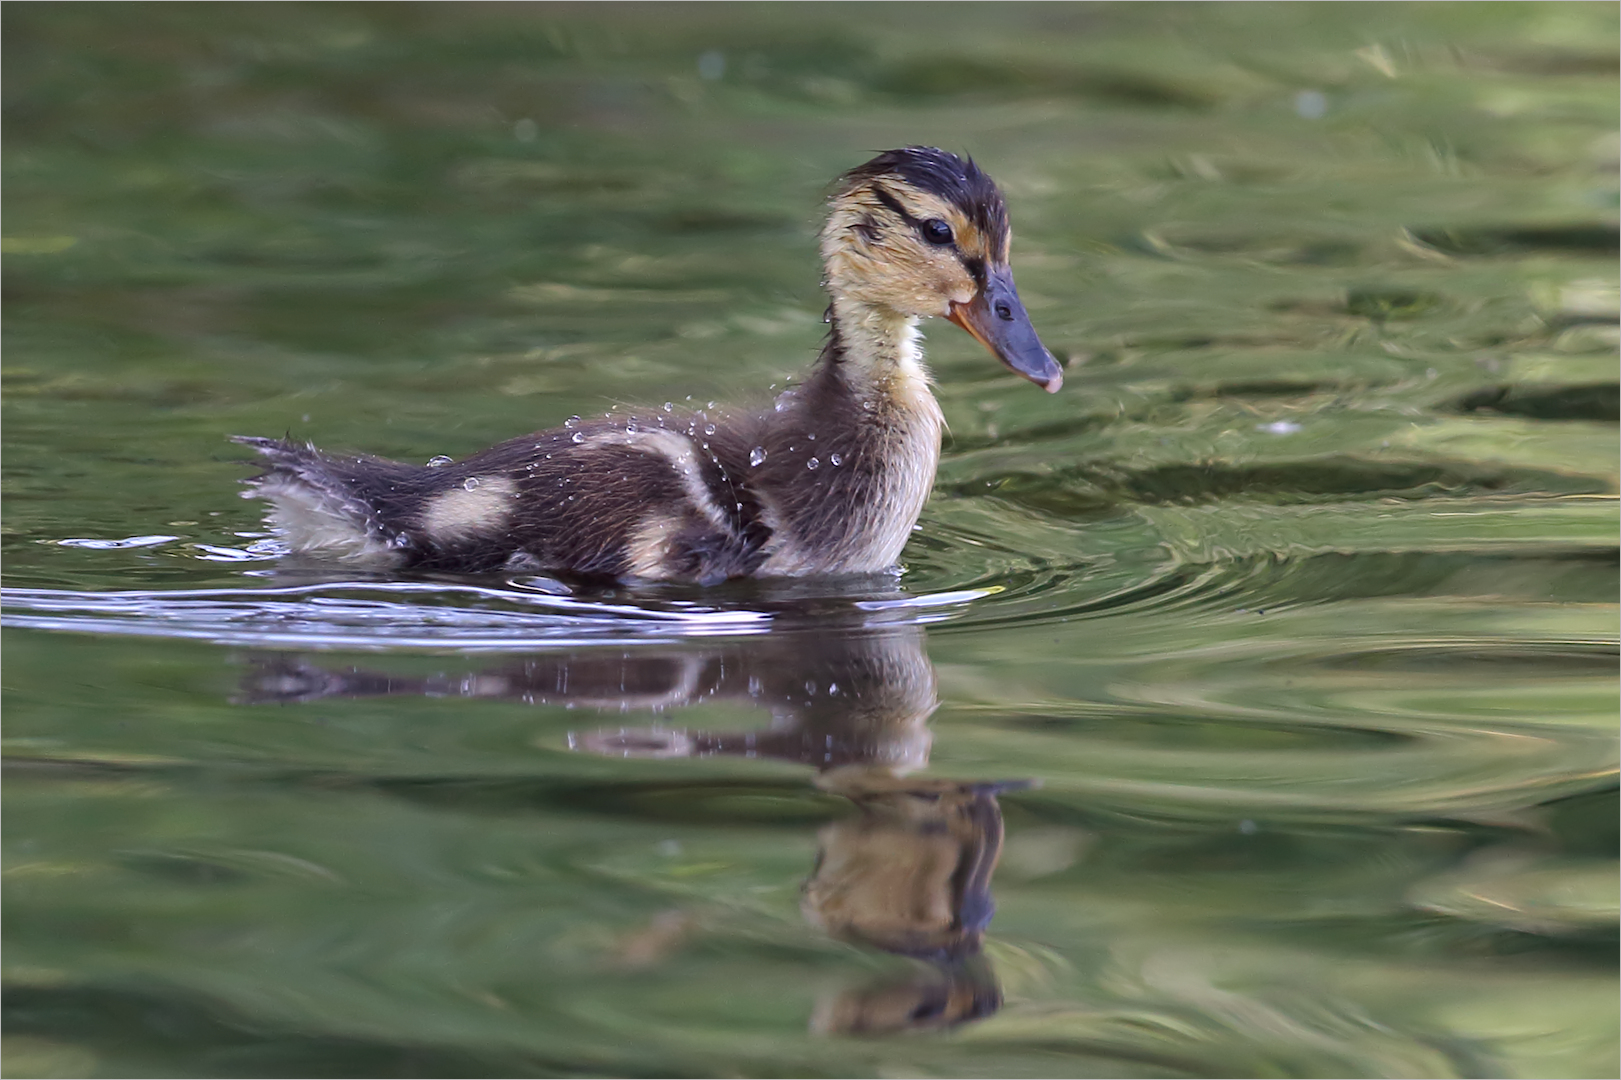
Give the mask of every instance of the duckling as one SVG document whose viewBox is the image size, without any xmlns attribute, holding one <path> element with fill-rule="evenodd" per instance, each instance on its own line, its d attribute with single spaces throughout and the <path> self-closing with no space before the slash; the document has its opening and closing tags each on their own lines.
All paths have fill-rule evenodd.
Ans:
<svg viewBox="0 0 1621 1080">
<path fill-rule="evenodd" d="M 417 466 L 366 456 L 338 456 L 287 440 L 236 436 L 270 463 L 245 494 L 272 502 L 270 518 L 296 553 L 370 567 L 453 572 L 553 572 L 585 579 L 686 581 L 709 585 L 728 579 L 879 572 L 894 567 L 933 486 L 943 423 L 920 348 L 919 319 L 943 316 L 968 332 L 1009 368 L 1053 393 L 1062 385 L 1062 369 L 1040 341 L 1020 301 L 1009 266 L 1009 223 L 1001 191 L 973 162 L 933 147 L 910 147 L 882 153 L 837 180 L 819 241 L 830 299 L 828 338 L 812 371 L 765 410 L 710 413 L 636 412 L 522 436 L 457 461 Z"/>
</svg>

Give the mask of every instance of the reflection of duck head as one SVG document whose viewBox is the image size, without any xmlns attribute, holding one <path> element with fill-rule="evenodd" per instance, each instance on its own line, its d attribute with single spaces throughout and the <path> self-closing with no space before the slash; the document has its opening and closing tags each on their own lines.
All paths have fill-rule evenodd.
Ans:
<svg viewBox="0 0 1621 1080">
<path fill-rule="evenodd" d="M 947 962 L 978 951 L 995 908 L 989 885 L 1000 851 L 1004 827 L 995 792 L 1003 785 L 895 780 L 875 773 L 853 773 L 823 785 L 848 796 L 860 809 L 860 815 L 835 822 L 820 830 L 817 863 L 803 890 L 802 910 L 808 920 L 840 938 L 923 959 Z"/>
<path fill-rule="evenodd" d="M 821 999 L 811 1019 L 811 1029 L 817 1033 L 849 1035 L 879 1034 L 913 1030 L 939 1030 L 988 1016 L 999 1010 L 1003 1000 L 995 975 L 982 955 L 973 955 L 948 963 L 919 966 L 901 977 L 877 981 Z"/>
</svg>

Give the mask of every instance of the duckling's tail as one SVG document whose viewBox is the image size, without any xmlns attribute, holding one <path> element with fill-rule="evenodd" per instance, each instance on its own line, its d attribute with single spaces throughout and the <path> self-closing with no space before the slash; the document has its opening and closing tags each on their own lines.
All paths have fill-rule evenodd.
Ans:
<svg viewBox="0 0 1621 1080">
<path fill-rule="evenodd" d="M 263 497 L 271 502 L 270 524 L 282 531 L 293 551 L 346 562 L 383 566 L 398 564 L 402 553 L 396 536 L 381 521 L 378 508 L 367 497 L 366 475 L 402 466 L 389 462 L 328 456 L 309 444 L 300 445 L 291 440 L 232 435 L 232 441 L 251 447 L 268 461 L 268 470 L 248 480 L 244 498 Z"/>
</svg>

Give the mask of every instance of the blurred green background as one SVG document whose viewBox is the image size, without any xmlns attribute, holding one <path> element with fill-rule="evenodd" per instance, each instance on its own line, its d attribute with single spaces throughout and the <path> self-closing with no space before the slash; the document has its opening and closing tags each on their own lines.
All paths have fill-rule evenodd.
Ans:
<svg viewBox="0 0 1621 1080">
<path fill-rule="evenodd" d="M 1132 1075 L 1597 1076 L 1616 1075 L 1617 6 L 1613 4 L 72 4 L 7 4 L 4 21 L 5 1075 Z M 503 580 L 401 582 L 288 574 L 236 481 L 248 473 L 227 434 L 280 434 L 422 462 L 626 402 L 763 397 L 809 363 L 824 332 L 814 236 L 828 182 L 881 149 L 922 142 L 973 155 L 1007 192 L 1019 285 L 1044 340 L 1068 365 L 1063 393 L 1040 395 L 950 327 L 925 327 L 949 429 L 938 485 L 895 587 L 551 597 Z M 811 1031 L 833 1002 L 875 1001 L 928 966 L 829 936 L 806 919 L 799 893 L 834 825 L 863 813 L 802 764 L 728 757 L 613 758 L 575 748 L 594 730 L 823 731 L 736 673 L 754 669 L 821 686 L 914 679 L 871 719 L 877 746 L 927 748 L 926 779 L 1042 781 L 1000 798 L 1007 829 L 984 956 L 1004 1001 L 995 1015 L 945 1031 L 850 1039 Z M 587 675 L 611 660 L 663 690 L 635 698 Z M 573 697 L 533 690 L 535 667 L 574 673 Z M 941 703 L 921 736 L 911 714 L 928 682 Z"/>
</svg>

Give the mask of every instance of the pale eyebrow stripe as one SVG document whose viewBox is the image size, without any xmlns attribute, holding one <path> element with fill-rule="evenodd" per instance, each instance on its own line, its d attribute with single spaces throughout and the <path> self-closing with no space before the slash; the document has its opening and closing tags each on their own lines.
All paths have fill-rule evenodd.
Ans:
<svg viewBox="0 0 1621 1080">
<path fill-rule="evenodd" d="M 922 222 L 910 213 L 905 208 L 893 195 L 880 185 L 875 183 L 871 185 L 871 189 L 880 202 L 915 229 L 921 229 Z"/>
<path fill-rule="evenodd" d="M 905 208 L 893 195 L 880 185 L 873 183 L 870 188 L 879 201 L 921 234 L 922 221 L 911 214 Z M 986 284 L 984 259 L 964 253 L 957 245 L 954 238 L 952 247 L 956 254 L 959 262 L 981 288 Z"/>
</svg>

